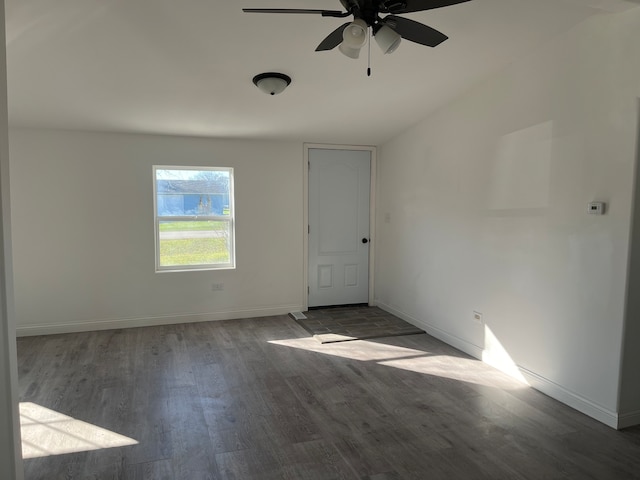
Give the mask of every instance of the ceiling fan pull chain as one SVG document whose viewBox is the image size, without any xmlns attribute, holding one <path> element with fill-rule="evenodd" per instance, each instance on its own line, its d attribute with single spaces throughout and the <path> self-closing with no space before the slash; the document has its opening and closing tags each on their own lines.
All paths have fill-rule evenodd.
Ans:
<svg viewBox="0 0 640 480">
<path fill-rule="evenodd" d="M 368 61 L 367 76 L 370 77 L 371 75 L 371 28 L 368 29 L 369 34 L 368 49 Z"/>
</svg>

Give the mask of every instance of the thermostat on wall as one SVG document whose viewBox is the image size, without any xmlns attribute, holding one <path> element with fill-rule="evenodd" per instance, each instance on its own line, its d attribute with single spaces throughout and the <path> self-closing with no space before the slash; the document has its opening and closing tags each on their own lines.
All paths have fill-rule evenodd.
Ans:
<svg viewBox="0 0 640 480">
<path fill-rule="evenodd" d="M 588 204 L 588 213 L 590 214 L 599 215 L 603 215 L 605 210 L 605 203 L 603 202 L 592 202 Z"/>
</svg>

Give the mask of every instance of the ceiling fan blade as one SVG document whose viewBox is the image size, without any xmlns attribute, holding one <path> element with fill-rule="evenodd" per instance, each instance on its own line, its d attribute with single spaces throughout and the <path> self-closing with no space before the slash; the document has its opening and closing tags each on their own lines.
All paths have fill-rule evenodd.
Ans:
<svg viewBox="0 0 640 480">
<path fill-rule="evenodd" d="M 435 9 L 449 6 L 470 1 L 471 0 L 389 0 L 382 3 L 382 7 L 380 11 L 399 14 Z"/>
<path fill-rule="evenodd" d="M 381 21 L 386 25 L 393 29 L 403 38 L 410 41 L 427 46 L 434 47 L 445 41 L 448 37 L 442 33 L 430 27 L 415 21 L 393 15 L 389 15 Z"/>
<path fill-rule="evenodd" d="M 348 12 L 344 12 L 332 10 L 306 9 L 288 9 L 266 8 L 244 8 L 242 12 L 249 13 L 267 13 L 290 14 L 318 14 L 323 16 L 332 17 L 345 17 L 351 14 Z"/>
<path fill-rule="evenodd" d="M 342 25 L 329 34 L 318 46 L 315 51 L 323 51 L 330 50 L 334 48 L 340 44 L 343 40 L 343 32 L 346 27 L 351 23 L 347 22 Z"/>
</svg>

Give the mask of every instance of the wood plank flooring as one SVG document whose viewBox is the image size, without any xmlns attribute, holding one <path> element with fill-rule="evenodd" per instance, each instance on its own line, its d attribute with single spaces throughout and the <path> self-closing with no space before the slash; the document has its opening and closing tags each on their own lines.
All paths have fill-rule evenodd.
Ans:
<svg viewBox="0 0 640 480">
<path fill-rule="evenodd" d="M 21 401 L 34 403 L 138 441 L 133 445 L 25 459 L 26 480 L 78 479 L 187 480 L 214 479 L 269 480 L 396 479 L 640 479 L 640 427 L 617 432 L 521 384 L 425 334 L 321 345 L 287 315 L 264 318 L 24 338 L 18 340 Z"/>
</svg>

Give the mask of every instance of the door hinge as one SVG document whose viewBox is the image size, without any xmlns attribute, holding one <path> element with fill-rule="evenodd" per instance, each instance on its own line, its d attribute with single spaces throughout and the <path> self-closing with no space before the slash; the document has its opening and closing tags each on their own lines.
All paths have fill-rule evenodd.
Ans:
<svg viewBox="0 0 640 480">
<path fill-rule="evenodd" d="M 308 295 L 310 294 L 310 287 L 309 286 L 307 287 Z"/>
<path fill-rule="evenodd" d="M 310 234 L 310 225 L 308 225 L 308 234 Z"/>
</svg>

